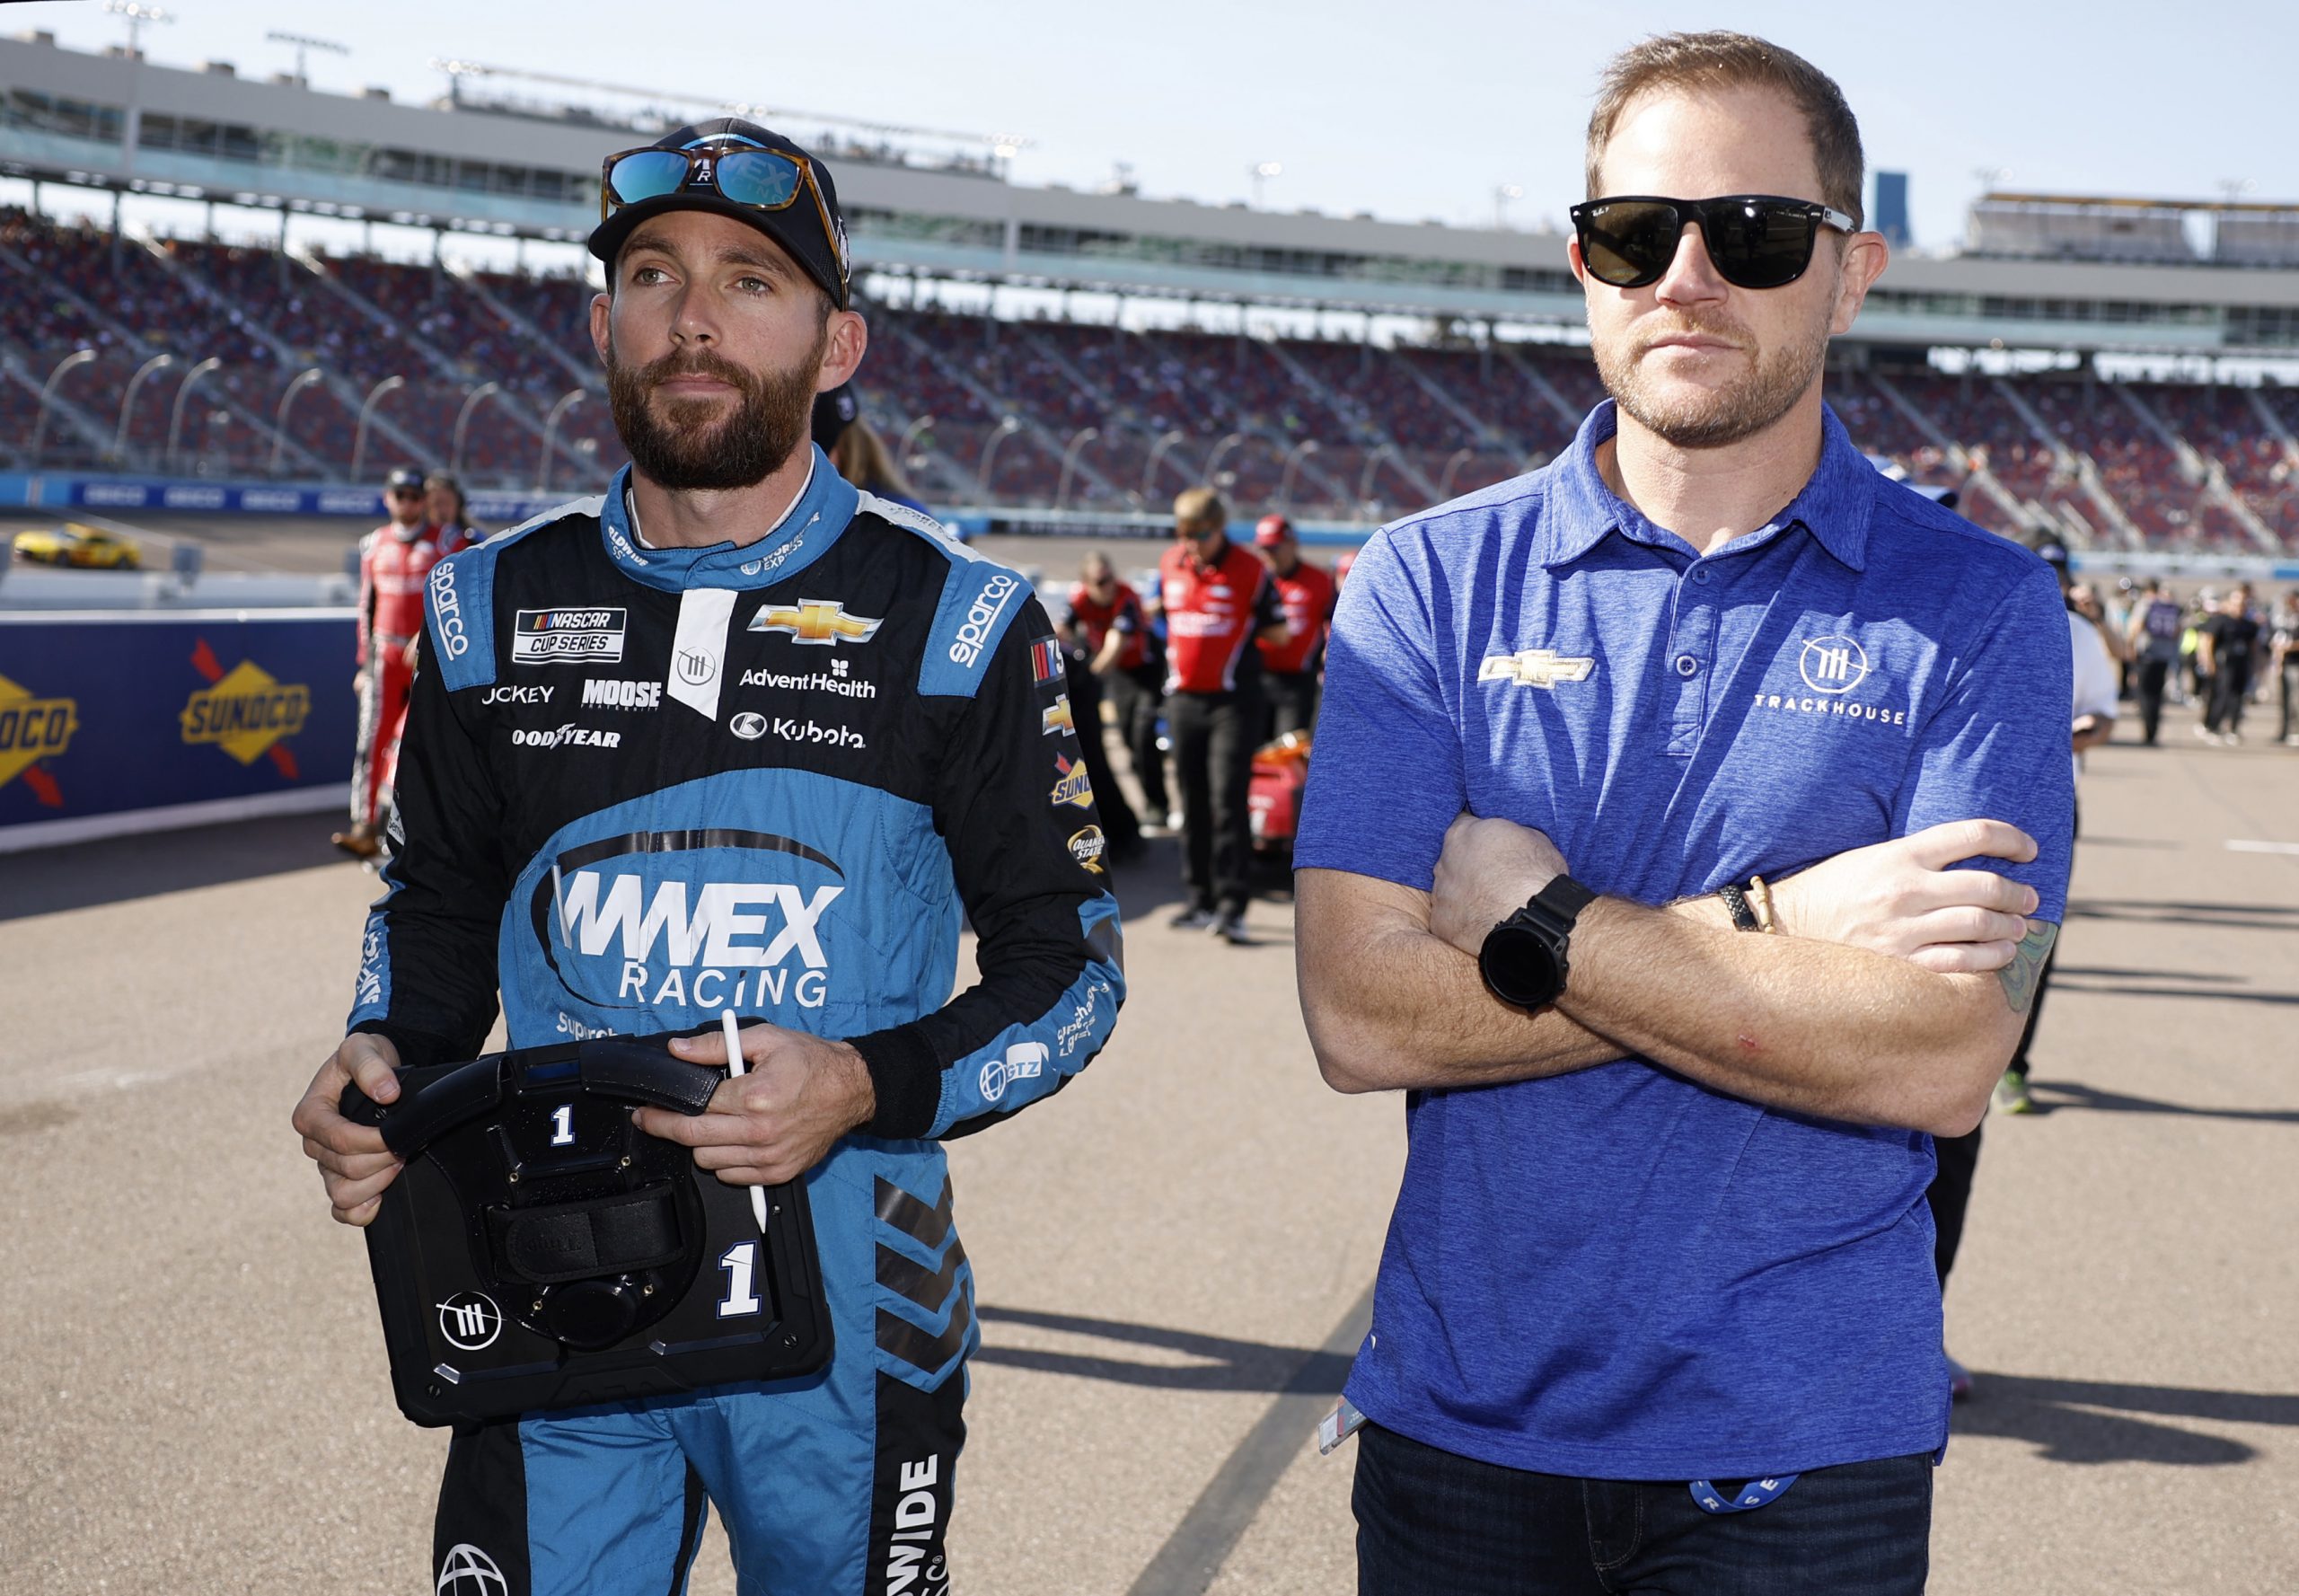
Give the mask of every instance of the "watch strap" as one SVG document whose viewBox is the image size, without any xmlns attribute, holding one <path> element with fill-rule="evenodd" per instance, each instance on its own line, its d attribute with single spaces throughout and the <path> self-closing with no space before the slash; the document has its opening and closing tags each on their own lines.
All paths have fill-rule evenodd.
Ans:
<svg viewBox="0 0 2299 1596">
<path fill-rule="evenodd" d="M 1521 913 L 1532 913 L 1558 933 L 1569 933 L 1581 912 L 1598 895 L 1593 890 L 1567 875 L 1560 874 L 1530 898 Z"/>
</svg>

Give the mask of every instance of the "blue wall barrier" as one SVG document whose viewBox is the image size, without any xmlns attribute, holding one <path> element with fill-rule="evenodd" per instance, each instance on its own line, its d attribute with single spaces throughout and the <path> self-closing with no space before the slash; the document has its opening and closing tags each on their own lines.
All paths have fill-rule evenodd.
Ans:
<svg viewBox="0 0 2299 1596">
<path fill-rule="evenodd" d="M 13 826 L 340 786 L 348 779 L 356 736 L 355 623 L 350 611 L 305 611 L 270 615 L 244 612 L 137 613 L 48 619 L 35 613 L 0 616 L 0 831 Z"/>
<path fill-rule="evenodd" d="M 165 478 L 0 472 L 0 504 L 14 507 L 88 510 L 98 513 L 139 510 L 343 516 L 379 523 L 386 517 L 381 489 L 312 483 L 229 482 Z M 513 525 L 584 494 L 570 490 L 543 495 L 481 491 L 468 494 L 468 507 L 474 519 L 492 528 Z"/>
</svg>

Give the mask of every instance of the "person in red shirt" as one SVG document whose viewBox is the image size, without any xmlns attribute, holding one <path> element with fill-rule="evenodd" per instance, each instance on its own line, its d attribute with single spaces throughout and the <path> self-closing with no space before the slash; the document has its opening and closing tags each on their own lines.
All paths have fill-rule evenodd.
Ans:
<svg viewBox="0 0 2299 1596">
<path fill-rule="evenodd" d="M 471 524 L 464 495 L 454 477 L 445 472 L 434 471 L 426 480 L 426 515 L 441 559 L 485 540 L 486 533 Z"/>
<path fill-rule="evenodd" d="M 1130 754 L 1150 821 L 1162 821 L 1171 810 L 1157 723 L 1163 696 L 1163 660 L 1155 649 L 1141 597 L 1118 578 L 1108 559 L 1098 551 L 1089 554 L 1080 565 L 1080 580 L 1069 597 L 1068 618 L 1082 633 L 1090 669 L 1105 687 L 1105 721 L 1115 725 Z"/>
<path fill-rule="evenodd" d="M 1280 641 L 1258 643 L 1264 672 L 1264 709 L 1263 741 L 1297 730 L 1308 733 L 1315 722 L 1326 640 L 1337 592 L 1334 579 L 1322 568 L 1301 559 L 1294 531 L 1285 516 L 1266 515 L 1255 525 L 1255 549 L 1269 570 L 1284 619 L 1286 634 Z"/>
<path fill-rule="evenodd" d="M 351 827 L 332 836 L 334 844 L 361 860 L 373 859 L 381 851 L 382 813 L 414 671 L 414 642 L 422 627 L 423 594 L 431 569 L 440 557 L 438 539 L 428 522 L 426 483 L 422 472 L 404 468 L 391 472 L 384 497 L 392 519 L 362 540 L 356 687 L 361 702 L 350 800 Z"/>
<path fill-rule="evenodd" d="M 1103 714 L 1105 682 L 1125 640 L 1102 606 L 1095 604 L 1087 592 L 1096 561 L 1107 562 L 1097 554 L 1088 556 L 1080 570 L 1088 578 L 1053 618 L 1062 653 L 1066 692 L 1048 713 L 1050 731 L 1057 723 L 1071 728 L 1079 743 L 1105 836 L 1108 862 L 1122 863 L 1141 851 L 1139 821 L 1124 792 L 1118 787 L 1106 756 Z"/>
<path fill-rule="evenodd" d="M 1243 919 L 1250 894 L 1251 845 L 1247 800 L 1255 740 L 1261 720 L 1261 659 L 1255 642 L 1283 640 L 1286 624 L 1267 572 L 1255 554 L 1228 539 L 1226 504 L 1211 488 L 1193 488 L 1175 500 L 1176 541 L 1160 561 L 1161 599 L 1167 631 L 1167 716 L 1183 800 L 1186 906 L 1169 921 L 1176 929 L 1206 929 L 1234 945 L 1250 945 Z"/>
</svg>

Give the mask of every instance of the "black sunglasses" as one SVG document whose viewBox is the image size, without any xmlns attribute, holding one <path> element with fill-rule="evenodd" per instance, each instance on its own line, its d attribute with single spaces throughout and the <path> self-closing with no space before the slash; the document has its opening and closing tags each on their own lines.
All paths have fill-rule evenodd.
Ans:
<svg viewBox="0 0 2299 1596">
<path fill-rule="evenodd" d="M 1708 257 L 1724 281 L 1745 289 L 1773 289 L 1796 281 L 1809 267 L 1819 227 L 1828 225 L 1849 234 L 1859 231 L 1855 218 L 1823 204 L 1778 196 L 1740 195 L 1693 200 L 1645 196 L 1601 197 L 1570 207 L 1585 266 L 1596 280 L 1617 288 L 1641 287 L 1660 279 L 1673 260 L 1685 226 L 1698 224 Z"/>
</svg>

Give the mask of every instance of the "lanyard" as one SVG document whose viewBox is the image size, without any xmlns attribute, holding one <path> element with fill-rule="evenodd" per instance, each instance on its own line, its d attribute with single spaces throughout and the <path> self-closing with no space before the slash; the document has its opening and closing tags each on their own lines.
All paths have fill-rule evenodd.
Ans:
<svg viewBox="0 0 2299 1596">
<path fill-rule="evenodd" d="M 1795 1473 L 1747 1481 L 1730 1500 L 1709 1480 L 1696 1480 L 1689 1483 L 1688 1488 L 1695 1501 L 1704 1511 L 1713 1514 L 1734 1513 L 1765 1506 L 1787 1491 L 1800 1477 Z"/>
</svg>

